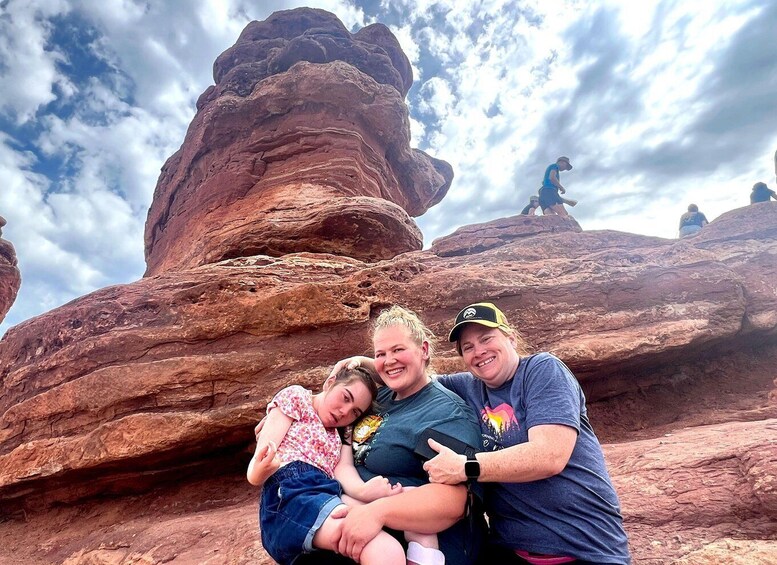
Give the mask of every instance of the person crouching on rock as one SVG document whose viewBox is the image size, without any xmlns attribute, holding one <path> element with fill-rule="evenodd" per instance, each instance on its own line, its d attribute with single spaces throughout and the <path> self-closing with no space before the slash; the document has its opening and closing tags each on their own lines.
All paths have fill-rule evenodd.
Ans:
<svg viewBox="0 0 777 565">
<path fill-rule="evenodd" d="M 694 204 L 690 204 L 688 207 L 688 211 L 681 216 L 679 224 L 679 237 L 682 238 L 693 236 L 700 232 L 702 228 L 708 224 L 707 218 L 703 213 L 699 212 L 698 206 Z"/>
<path fill-rule="evenodd" d="M 539 197 L 535 195 L 530 197 L 529 202 L 523 209 L 520 214 L 523 215 L 527 215 L 534 216 L 536 213 L 536 211 L 539 207 Z"/>
</svg>

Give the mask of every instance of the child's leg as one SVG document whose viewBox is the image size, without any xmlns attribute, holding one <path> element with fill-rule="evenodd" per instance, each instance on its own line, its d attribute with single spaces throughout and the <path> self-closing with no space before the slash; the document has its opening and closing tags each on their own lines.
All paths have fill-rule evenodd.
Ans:
<svg viewBox="0 0 777 565">
<path fill-rule="evenodd" d="M 439 550 L 437 534 L 423 534 L 405 531 L 405 538 L 409 543 L 407 553 L 407 561 L 408 565 L 445 565 L 445 555 Z"/>
<path fill-rule="evenodd" d="M 444 554 L 439 549 L 437 534 L 424 534 L 408 531 L 404 531 L 405 540 L 409 542 L 407 554 L 407 561 L 408 565 L 444 565 L 445 561 Z M 416 487 L 404 487 L 408 490 Z"/>
<path fill-rule="evenodd" d="M 435 549 L 439 549 L 437 534 L 423 534 L 415 532 L 405 531 L 404 536 L 407 542 L 415 542 L 424 547 Z"/>
<path fill-rule="evenodd" d="M 385 564 L 396 565 L 404 565 L 407 563 L 404 550 L 400 542 L 385 531 L 381 531 L 377 536 L 367 543 L 361 554 L 359 563 L 362 565 L 381 565 Z"/>
<path fill-rule="evenodd" d="M 405 532 L 405 539 L 409 542 L 407 548 L 407 561 L 408 565 L 445 565 L 445 558 L 437 541 L 437 534 L 420 534 L 417 532 Z"/>
<path fill-rule="evenodd" d="M 406 565 L 406 560 L 404 550 L 400 542 L 383 530 L 375 538 L 366 544 L 360 556 L 360 564 L 365 565 Z M 332 518 L 330 514 L 315 534 L 313 540 L 314 548 L 337 551 L 338 547 L 334 540 L 339 541 L 342 527 L 342 520 Z M 338 505 L 333 512 L 340 508 Z"/>
</svg>

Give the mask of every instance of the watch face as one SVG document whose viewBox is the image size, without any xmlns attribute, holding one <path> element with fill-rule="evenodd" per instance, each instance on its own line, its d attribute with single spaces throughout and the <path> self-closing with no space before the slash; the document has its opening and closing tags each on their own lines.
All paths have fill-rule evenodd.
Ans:
<svg viewBox="0 0 777 565">
<path fill-rule="evenodd" d="M 467 478 L 471 479 L 475 479 L 479 477 L 480 473 L 480 463 L 476 460 L 469 460 L 465 462 L 465 474 Z"/>
</svg>

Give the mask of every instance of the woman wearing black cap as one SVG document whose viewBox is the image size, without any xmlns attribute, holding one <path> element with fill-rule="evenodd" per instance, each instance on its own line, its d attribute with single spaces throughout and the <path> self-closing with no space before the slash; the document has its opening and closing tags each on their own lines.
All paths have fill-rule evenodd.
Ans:
<svg viewBox="0 0 777 565">
<path fill-rule="evenodd" d="M 449 336 L 470 372 L 438 377 L 439 382 L 466 400 L 479 414 L 484 451 L 468 458 L 438 444 L 431 445 L 440 454 L 424 465 L 432 481 L 451 484 L 467 481 L 483 483 L 490 526 L 489 551 L 482 563 L 598 563 L 627 564 L 630 558 L 617 496 L 609 478 L 600 444 L 588 420 L 584 394 L 573 374 L 559 359 L 547 352 L 521 357 L 516 349 L 524 345 L 519 335 L 510 327 L 504 314 L 492 303 L 477 303 L 464 308 L 457 316 Z"/>
</svg>

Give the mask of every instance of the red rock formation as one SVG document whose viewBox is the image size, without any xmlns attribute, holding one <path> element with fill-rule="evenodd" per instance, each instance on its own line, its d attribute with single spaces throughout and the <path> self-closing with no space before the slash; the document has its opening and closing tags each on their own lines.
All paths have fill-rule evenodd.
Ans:
<svg viewBox="0 0 777 565">
<path fill-rule="evenodd" d="M 677 241 L 608 231 L 584 232 L 574 223 L 552 218 L 514 217 L 465 228 L 436 242 L 430 251 L 395 252 L 417 248 L 418 230 L 405 212 L 418 213 L 444 194 L 448 180 L 436 187 L 432 164 L 407 150 L 406 115 L 396 84 L 369 77 L 367 59 L 305 62 L 356 40 L 385 45 L 389 33 L 378 26 L 351 36 L 326 14 L 304 9 L 249 26 L 234 48 L 217 61 L 217 85 L 203 95 L 201 108 L 183 146 L 163 170 L 147 225 L 149 276 L 137 282 L 102 289 L 12 328 L 0 342 L 0 516 L 0 562 L 49 563 L 269 563 L 256 534 L 256 493 L 243 480 L 254 425 L 273 393 L 291 381 L 316 388 L 337 358 L 369 351 L 368 329 L 372 316 L 389 303 L 405 303 L 416 309 L 440 337 L 461 305 L 487 298 L 497 301 L 534 348 L 553 351 L 572 367 L 587 393 L 592 422 L 603 442 L 622 505 L 636 564 L 726 562 L 730 557 L 765 564 L 774 551 L 777 391 L 777 287 L 777 202 L 732 211 L 715 220 L 696 237 Z M 391 158 L 372 157 L 388 140 L 364 122 L 401 137 Z M 435 365 L 440 372 L 457 369 L 461 361 L 445 343 Z M 307 117 L 318 133 L 300 138 Z M 348 106 L 338 114 L 333 99 Z"/>
<path fill-rule="evenodd" d="M 15 250 L 12 244 L 6 240 L 0 239 L 0 322 L 2 322 L 5 316 L 13 304 L 21 284 L 21 277 L 20 272 L 17 266 L 17 260 Z M 2 228 L 6 223 L 4 218 L 0 215 L 0 235 L 2 235 Z"/>
<path fill-rule="evenodd" d="M 511 242 L 534 237 L 540 234 L 547 234 L 565 232 L 578 232 L 582 231 L 578 223 L 571 217 L 563 217 L 556 215 L 529 216 L 522 216 L 501 218 L 483 224 L 462 226 L 452 234 L 436 239 L 432 244 L 431 249 L 433 253 L 442 257 L 468 255 L 499 247 Z"/>
<path fill-rule="evenodd" d="M 146 226 L 147 275 L 189 268 L 229 258 L 259 254 L 278 256 L 297 251 L 331 252 L 370 261 L 388 259 L 400 253 L 421 248 L 421 234 L 407 215 L 418 216 L 443 198 L 453 177 L 450 165 L 409 147 L 409 119 L 403 98 L 412 81 L 410 65 L 392 34 L 382 25 L 373 25 L 352 36 L 334 16 L 321 10 L 303 9 L 278 13 L 264 22 L 251 23 L 236 44 L 218 58 L 213 70 L 216 84 L 203 94 L 181 150 L 169 159 L 160 176 Z"/>
</svg>

